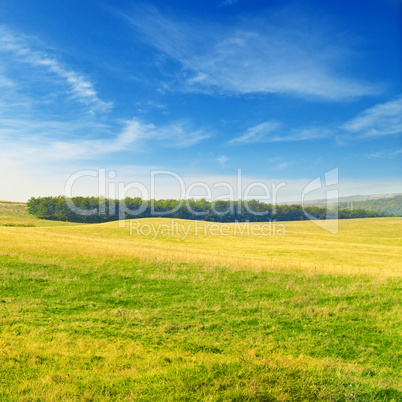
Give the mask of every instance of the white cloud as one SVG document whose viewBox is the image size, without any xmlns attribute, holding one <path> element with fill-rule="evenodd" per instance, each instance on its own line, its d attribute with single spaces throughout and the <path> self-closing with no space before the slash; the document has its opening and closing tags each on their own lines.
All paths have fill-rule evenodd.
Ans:
<svg viewBox="0 0 402 402">
<path fill-rule="evenodd" d="M 402 134 L 402 95 L 396 99 L 385 103 L 376 105 L 364 111 L 352 119 L 338 126 L 326 127 L 295 128 L 287 129 L 283 123 L 271 121 L 264 122 L 249 128 L 241 135 L 229 141 L 230 145 L 239 145 L 255 143 L 291 142 L 304 141 L 308 141 L 327 138 L 336 138 L 339 144 L 343 143 L 350 140 L 364 140 Z M 383 156 L 381 153 L 374 154 Z"/>
<path fill-rule="evenodd" d="M 156 145 L 160 145 L 166 147 L 186 148 L 195 145 L 199 142 L 210 137 L 210 134 L 201 129 L 196 129 L 192 128 L 190 123 L 186 122 L 178 122 L 158 127 L 153 124 L 145 124 L 135 118 L 126 123 L 126 127 L 116 139 L 109 148 L 112 150 L 121 150 L 134 143 L 140 143 L 151 141 Z"/>
<path fill-rule="evenodd" d="M 138 151 L 151 142 L 153 147 L 158 146 L 168 148 L 183 148 L 190 147 L 211 136 L 205 130 L 192 128 L 191 124 L 187 122 L 178 122 L 161 126 L 144 123 L 135 118 L 126 122 L 124 127 L 115 137 L 111 133 L 114 129 L 110 126 L 95 125 L 91 127 L 88 123 L 76 123 L 40 122 L 29 126 L 26 122 L 11 129 L 7 136 L 2 139 L 2 148 L 0 152 L 0 158 L 14 157 L 17 161 L 30 159 L 45 162 L 63 161 L 76 159 L 89 160 L 97 158 L 103 155 L 127 151 Z M 52 124 L 54 129 L 75 130 L 82 132 L 89 129 L 102 129 L 105 135 L 101 138 L 80 140 L 74 139 L 70 141 L 57 140 L 51 130 Z M 18 131 L 20 136 L 24 137 L 24 146 L 19 139 L 12 136 L 13 130 Z M 47 136 L 41 131 L 42 127 L 48 132 Z"/>
<path fill-rule="evenodd" d="M 18 141 L 23 140 L 22 143 L 36 140 L 39 143 L 44 142 L 48 143 L 56 139 L 65 138 L 73 138 L 82 137 L 84 132 L 89 138 L 95 131 L 98 135 L 109 134 L 111 127 L 103 123 L 92 120 L 68 120 L 64 121 L 54 120 L 37 120 L 30 117 L 32 116 L 18 116 L 14 118 L 5 118 L 0 115 L 0 138 L 7 139 L 11 141 Z"/>
<path fill-rule="evenodd" d="M 231 6 L 231 5 L 235 4 L 241 0 L 226 0 L 222 2 L 220 6 L 221 7 L 227 6 Z"/>
<path fill-rule="evenodd" d="M 295 129 L 287 130 L 284 128 L 284 125 L 278 122 L 269 121 L 251 127 L 243 134 L 229 141 L 229 144 L 234 145 L 240 145 L 254 143 L 290 142 L 305 141 L 321 139 L 331 135 L 332 131 L 328 129 L 322 128 Z"/>
<path fill-rule="evenodd" d="M 1 76 L 0 74 L 0 87 L 6 88 L 4 87 L 10 87 L 14 85 L 13 81 L 9 79 L 4 76 Z"/>
<path fill-rule="evenodd" d="M 220 156 L 215 160 L 223 167 L 225 167 L 227 163 L 229 160 L 228 156 L 222 155 Z"/>
<path fill-rule="evenodd" d="M 272 169 L 272 170 L 277 171 L 283 170 L 293 165 L 293 162 L 290 162 L 284 161 L 277 164 L 276 163 Z"/>
<path fill-rule="evenodd" d="M 291 161 L 287 161 L 282 157 L 275 157 L 270 159 L 269 164 L 270 170 L 275 171 L 280 171 L 285 169 L 295 164 Z"/>
<path fill-rule="evenodd" d="M 49 79 L 49 73 L 55 77 L 62 80 L 65 86 L 69 88 L 67 92 L 71 94 L 72 98 L 90 107 L 92 111 L 107 111 L 112 105 L 101 100 L 98 95 L 92 83 L 75 71 L 67 68 L 55 57 L 48 54 L 48 52 L 42 49 L 36 49 L 37 45 L 37 41 L 33 38 L 14 34 L 4 26 L 0 26 L 0 53 L 7 54 L 8 65 L 3 58 L 2 65 L 6 67 L 9 65 L 13 69 L 15 61 L 16 62 L 28 65 L 32 67 L 39 68 L 42 72 L 37 78 L 32 70 L 30 72 L 32 80 L 40 81 Z M 53 82 L 55 86 L 60 87 L 59 83 Z M 0 85 L 5 79 L 5 77 L 0 79 Z"/>
<path fill-rule="evenodd" d="M 138 107 L 137 111 L 141 113 L 147 113 L 151 110 L 158 110 L 163 112 L 161 113 L 165 115 L 169 113 L 166 111 L 167 107 L 168 106 L 164 104 L 156 101 L 150 100 L 149 100 L 145 102 L 139 102 L 141 101 L 136 102 L 136 106 L 138 106 Z"/>
<path fill-rule="evenodd" d="M 397 99 L 381 104 L 375 106 L 366 110 L 356 117 L 342 125 L 341 129 L 351 136 L 356 139 L 380 137 L 402 134 L 402 96 L 399 96 Z"/>
<path fill-rule="evenodd" d="M 311 128 L 301 129 L 294 129 L 291 131 L 291 135 L 280 137 L 282 136 L 278 136 L 273 142 L 292 141 L 308 141 L 326 138 L 331 136 L 333 134 L 333 130 L 327 128 L 321 127 L 322 128 L 316 127 Z"/>
<path fill-rule="evenodd" d="M 178 23 L 163 16 L 153 7 L 137 12 L 135 16 L 125 17 L 143 36 L 148 43 L 169 57 L 181 63 L 183 69 L 182 90 L 200 92 L 211 91 L 246 94 L 251 93 L 278 93 L 291 94 L 306 97 L 319 97 L 334 100 L 339 100 L 377 93 L 378 89 L 373 86 L 346 75 L 340 75 L 336 71 L 344 65 L 350 53 L 347 48 L 335 45 L 323 28 L 313 28 L 315 23 L 307 21 L 303 26 L 289 18 L 280 17 L 276 22 L 274 17 L 261 23 L 257 20 L 230 28 L 218 27 L 195 21 L 190 25 L 182 22 Z"/>
<path fill-rule="evenodd" d="M 369 154 L 367 154 L 364 156 L 368 159 L 387 158 L 392 158 L 402 156 L 402 147 L 401 149 L 385 151 L 381 151 Z"/>
<path fill-rule="evenodd" d="M 272 137 L 271 138 L 271 134 L 276 131 L 281 125 L 280 123 L 273 121 L 269 121 L 262 123 L 249 128 L 244 134 L 229 141 L 229 144 L 236 145 L 240 145 L 244 144 L 253 143 L 270 142 Z"/>
</svg>

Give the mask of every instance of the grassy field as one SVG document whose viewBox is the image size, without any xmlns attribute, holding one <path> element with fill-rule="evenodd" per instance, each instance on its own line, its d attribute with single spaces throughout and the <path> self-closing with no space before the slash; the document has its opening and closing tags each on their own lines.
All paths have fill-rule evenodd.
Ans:
<svg viewBox="0 0 402 402">
<path fill-rule="evenodd" d="M 330 400 L 401 401 L 401 283 L 402 217 L 341 221 L 338 235 L 331 235 L 310 222 L 288 222 L 265 230 L 262 236 L 257 224 L 252 234 L 240 233 L 238 226 L 151 218 L 128 222 L 121 228 L 117 222 L 95 225 L 82 225 L 38 220 L 27 215 L 24 204 L 0 204 L 0 400 L 174 400 L 297 401 Z"/>
<path fill-rule="evenodd" d="M 71 223 L 59 222 L 55 222 L 51 221 L 41 220 L 29 214 L 27 210 L 26 204 L 21 202 L 0 201 L 0 226 L 17 227 L 53 226 L 55 225 L 62 226 L 67 225 L 71 225 Z"/>
</svg>

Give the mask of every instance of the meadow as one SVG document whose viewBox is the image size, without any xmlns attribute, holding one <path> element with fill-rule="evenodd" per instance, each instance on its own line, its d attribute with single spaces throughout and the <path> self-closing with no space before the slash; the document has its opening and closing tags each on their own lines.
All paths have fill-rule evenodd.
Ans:
<svg viewBox="0 0 402 402">
<path fill-rule="evenodd" d="M 260 231 L 262 224 L 255 224 L 252 234 L 234 225 L 153 218 L 128 221 L 121 228 L 118 222 L 85 225 L 41 220 L 28 215 L 24 204 L 0 203 L 0 400 L 11 401 L 62 400 L 227 401 L 302 401 L 327 400 L 402 401 L 401 376 L 401 282 L 402 218 L 384 218 L 343 220 L 339 222 L 339 234 L 333 235 L 307 221 L 283 222 Z"/>
</svg>

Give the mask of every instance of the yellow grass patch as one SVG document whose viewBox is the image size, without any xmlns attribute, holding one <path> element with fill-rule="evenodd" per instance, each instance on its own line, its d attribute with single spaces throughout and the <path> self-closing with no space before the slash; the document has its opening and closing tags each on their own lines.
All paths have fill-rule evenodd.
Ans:
<svg viewBox="0 0 402 402">
<path fill-rule="evenodd" d="M 48 262 L 55 261 L 68 264 L 71 259 L 84 258 L 95 259 L 101 263 L 113 258 L 131 259 L 136 258 L 148 260 L 184 262 L 206 265 L 210 267 L 220 266 L 236 269 L 271 270 L 284 270 L 300 269 L 314 273 L 364 274 L 391 277 L 401 276 L 402 238 L 402 218 L 384 218 L 345 220 L 339 221 L 339 234 L 333 235 L 316 226 L 311 221 L 281 222 L 272 223 L 270 228 L 267 223 L 250 223 L 248 230 L 245 224 L 227 224 L 156 218 L 146 218 L 126 222 L 125 227 L 119 227 L 119 221 L 101 224 L 43 227 L 0 227 L 0 253 L 18 255 L 22 260 L 27 261 L 34 256 Z"/>
</svg>

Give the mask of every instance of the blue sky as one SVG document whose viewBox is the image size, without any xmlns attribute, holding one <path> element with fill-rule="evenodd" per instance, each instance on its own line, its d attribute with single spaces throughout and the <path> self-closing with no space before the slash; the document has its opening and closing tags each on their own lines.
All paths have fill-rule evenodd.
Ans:
<svg viewBox="0 0 402 402">
<path fill-rule="evenodd" d="M 339 168 L 339 195 L 402 192 L 402 2 L 397 0 L 295 1 L 196 0 L 192 1 L 106 1 L 16 0 L 0 3 L 0 199 L 27 200 L 30 196 L 63 194 L 65 181 L 79 169 L 103 169 L 116 171 L 115 181 L 149 183 L 151 170 L 170 170 L 182 176 L 187 184 L 200 180 L 211 185 L 221 181 L 234 182 L 240 167 L 247 184 L 257 180 L 269 183 L 287 182 L 282 199 L 297 200 L 306 183 L 334 168 Z M 76 194 L 96 194 L 96 181 L 88 178 L 75 187 Z M 177 196 L 166 179 L 158 188 L 158 199 Z"/>
</svg>

